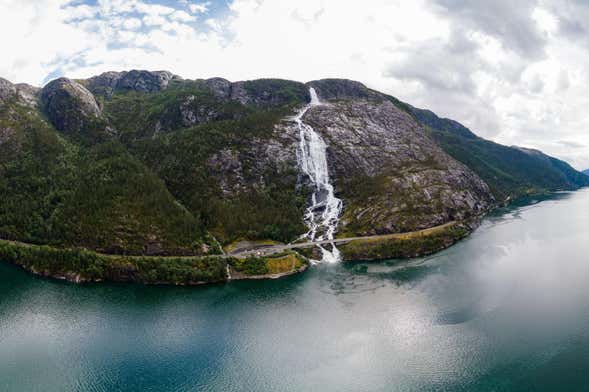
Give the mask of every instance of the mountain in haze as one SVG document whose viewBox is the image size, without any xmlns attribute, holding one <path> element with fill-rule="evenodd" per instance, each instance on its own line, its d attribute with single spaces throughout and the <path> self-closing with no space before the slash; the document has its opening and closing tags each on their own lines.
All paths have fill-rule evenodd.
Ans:
<svg viewBox="0 0 589 392">
<path fill-rule="evenodd" d="M 500 145 L 480 138 L 458 123 L 414 107 L 349 80 L 327 79 L 305 83 L 273 79 L 233 82 L 220 78 L 187 80 L 168 72 L 131 71 L 106 73 L 84 80 L 56 79 L 41 89 L 0 79 L 0 213 L 0 237 L 33 243 L 82 247 L 107 253 L 201 255 L 219 252 L 219 247 L 240 240 L 294 241 L 308 230 L 303 219 L 313 186 L 299 166 L 300 131 L 290 117 L 310 101 L 309 88 L 313 87 L 325 105 L 311 107 L 303 117 L 327 143 L 328 167 L 337 196 L 343 200 L 343 212 L 338 229 L 339 236 L 385 234 L 418 230 L 451 222 L 475 220 L 499 202 L 524 195 L 588 186 L 589 179 L 563 162 L 538 152 Z"/>
<path fill-rule="evenodd" d="M 582 173 L 589 176 L 589 169 L 585 169 L 587 170 L 583 170 Z"/>
<path fill-rule="evenodd" d="M 549 156 L 537 150 L 513 146 L 509 147 L 478 137 L 470 130 L 454 120 L 440 118 L 429 110 L 418 109 L 406 104 L 406 108 L 422 123 L 428 127 L 431 135 L 446 152 L 459 161 L 465 164 L 478 174 L 489 186 L 498 200 L 505 200 L 552 191 L 576 189 L 587 184 L 586 178 L 564 161 Z"/>
</svg>

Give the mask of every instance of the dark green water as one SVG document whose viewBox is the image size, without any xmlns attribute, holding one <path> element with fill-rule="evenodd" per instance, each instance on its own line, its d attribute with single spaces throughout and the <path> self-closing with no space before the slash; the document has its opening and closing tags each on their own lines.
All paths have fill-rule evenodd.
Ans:
<svg viewBox="0 0 589 392">
<path fill-rule="evenodd" d="M 530 206 L 513 208 L 491 216 L 469 239 L 433 257 L 410 261 L 316 267 L 302 275 L 276 281 L 235 282 L 230 284 L 197 288 L 146 287 L 127 285 L 101 285 L 79 286 L 32 277 L 14 267 L 0 263 L 0 391 L 443 391 L 589 391 L 589 191 L 557 196 Z"/>
</svg>

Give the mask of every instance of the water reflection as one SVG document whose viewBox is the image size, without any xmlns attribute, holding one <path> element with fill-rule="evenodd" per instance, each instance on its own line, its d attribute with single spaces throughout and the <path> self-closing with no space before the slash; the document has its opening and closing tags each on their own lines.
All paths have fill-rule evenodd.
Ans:
<svg viewBox="0 0 589 392">
<path fill-rule="evenodd" d="M 589 305 L 585 299 L 589 282 L 589 242 L 589 191 L 556 195 L 531 205 L 499 211 L 490 216 L 470 238 L 437 255 L 414 260 L 317 266 L 304 274 L 281 280 L 242 282 L 199 288 L 148 287 L 123 285 L 97 285 L 79 286 L 34 278 L 11 266 L 0 265 L 0 390 L 185 391 L 308 391 L 380 391 L 475 390 L 479 391 L 582 390 L 589 382 L 585 370 L 589 364 Z"/>
</svg>

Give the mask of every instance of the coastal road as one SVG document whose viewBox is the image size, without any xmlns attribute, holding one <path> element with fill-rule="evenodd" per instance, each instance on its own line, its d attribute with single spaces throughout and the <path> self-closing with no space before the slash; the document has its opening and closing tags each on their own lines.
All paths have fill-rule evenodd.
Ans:
<svg viewBox="0 0 589 392">
<path fill-rule="evenodd" d="M 269 245 L 252 244 L 252 246 L 239 248 L 221 255 L 218 257 L 229 258 L 233 257 L 240 258 L 244 258 L 250 256 L 267 256 L 288 250 L 306 248 L 323 245 L 332 244 L 339 245 L 357 240 L 367 241 L 374 240 L 399 239 L 409 239 L 421 236 L 432 234 L 456 224 L 456 221 L 452 221 L 445 224 L 422 230 L 402 233 L 367 236 L 361 236 L 338 238 L 331 240 L 285 244 Z M 0 241 L 20 246 L 30 247 L 35 245 L 17 241 L 0 239 Z M 108 257 L 122 257 L 122 255 L 106 254 L 97 252 L 97 254 Z M 142 258 L 151 256 L 136 256 L 126 255 L 127 258 Z M 156 256 L 164 259 L 167 256 Z M 199 257 L 197 256 L 186 256 L 189 257 Z M 179 256 L 170 256 L 174 258 Z"/>
<path fill-rule="evenodd" d="M 456 221 L 452 221 L 445 224 L 422 230 L 410 232 L 391 234 L 338 238 L 331 240 L 327 240 L 275 245 L 260 245 L 245 249 L 237 249 L 227 254 L 228 257 L 233 257 L 262 256 L 266 256 L 288 250 L 306 248 L 323 245 L 333 244 L 338 245 L 357 240 L 375 240 L 398 239 L 408 239 L 431 234 L 449 227 L 455 225 Z"/>
</svg>

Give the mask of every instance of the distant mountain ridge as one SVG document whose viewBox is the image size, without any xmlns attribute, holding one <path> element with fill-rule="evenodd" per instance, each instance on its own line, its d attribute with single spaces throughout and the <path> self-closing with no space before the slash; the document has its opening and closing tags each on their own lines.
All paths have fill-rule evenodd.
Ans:
<svg viewBox="0 0 589 392">
<path fill-rule="evenodd" d="M 407 105 L 410 111 L 419 121 L 428 126 L 433 137 L 447 153 L 468 166 L 480 176 L 490 187 L 498 200 L 511 199 L 527 195 L 560 190 L 570 190 L 589 185 L 586 178 L 567 163 L 536 150 L 515 146 L 509 147 L 478 137 L 470 130 L 454 120 L 440 118 L 431 111 L 420 109 Z"/>
<path fill-rule="evenodd" d="M 345 204 L 339 230 L 341 235 L 385 234 L 417 230 L 451 222 L 472 220 L 502 201 L 528 194 L 571 189 L 589 185 L 589 178 L 571 168 L 568 164 L 538 152 L 503 146 L 483 139 L 453 120 L 441 119 L 432 112 L 416 108 L 350 80 L 326 79 L 305 83 L 276 79 L 231 82 L 221 78 L 186 80 L 170 72 L 133 71 L 109 72 L 84 80 L 56 79 L 40 89 L 26 85 L 16 85 L 0 78 L 0 210 L 0 237 L 56 246 L 79 246 L 108 253 L 198 255 L 219 252 L 219 247 L 240 239 L 292 241 L 306 231 L 303 216 L 309 201 L 309 182 L 298 166 L 299 131 L 288 118 L 310 101 L 309 87 L 313 87 L 326 105 L 310 108 L 304 117 L 327 142 L 328 164 L 336 192 Z"/>
</svg>

